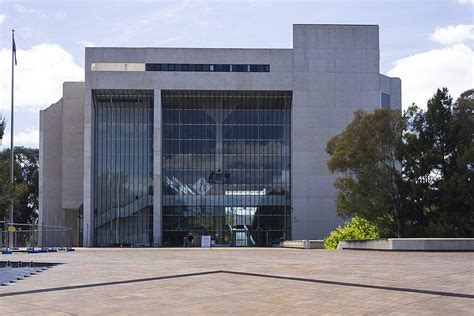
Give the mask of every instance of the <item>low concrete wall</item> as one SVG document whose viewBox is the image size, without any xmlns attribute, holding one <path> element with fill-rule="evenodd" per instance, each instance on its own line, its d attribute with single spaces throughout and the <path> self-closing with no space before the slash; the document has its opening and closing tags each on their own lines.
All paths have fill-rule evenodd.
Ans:
<svg viewBox="0 0 474 316">
<path fill-rule="evenodd" d="M 344 240 L 339 242 L 337 248 L 338 250 L 345 249 L 353 249 L 384 250 L 391 250 L 392 245 L 390 240 L 388 239 L 378 239 L 374 240 Z"/>
<path fill-rule="evenodd" d="M 285 248 L 289 248 L 310 249 L 322 249 L 324 248 L 322 240 L 289 240 L 285 241 L 282 241 L 280 244 L 281 247 Z"/>
<path fill-rule="evenodd" d="M 392 239 L 360 240 L 345 240 L 339 242 L 337 249 L 369 250 L 409 251 L 474 251 L 474 238 L 394 238 Z"/>
</svg>

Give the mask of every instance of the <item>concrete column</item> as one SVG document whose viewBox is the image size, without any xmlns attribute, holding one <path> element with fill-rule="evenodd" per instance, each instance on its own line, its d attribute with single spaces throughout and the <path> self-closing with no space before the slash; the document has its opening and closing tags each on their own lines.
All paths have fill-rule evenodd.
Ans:
<svg viewBox="0 0 474 316">
<path fill-rule="evenodd" d="M 84 177 L 83 200 L 83 247 L 89 247 L 93 246 L 93 191 L 93 148 L 94 144 L 93 139 L 93 124 L 92 105 L 91 90 L 86 88 L 84 98 Z"/>
</svg>

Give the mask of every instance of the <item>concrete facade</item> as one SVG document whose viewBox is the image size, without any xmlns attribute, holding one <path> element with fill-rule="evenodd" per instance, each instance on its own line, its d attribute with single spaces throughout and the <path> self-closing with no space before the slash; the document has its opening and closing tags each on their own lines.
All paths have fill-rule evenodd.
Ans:
<svg viewBox="0 0 474 316">
<path fill-rule="evenodd" d="M 391 108 L 401 109 L 401 96 L 400 79 L 390 78 L 379 74 L 379 30 L 377 26 L 327 25 L 295 25 L 293 35 L 293 62 L 292 155 L 292 195 L 293 215 L 292 235 L 293 239 L 321 239 L 342 222 L 335 214 L 335 199 L 336 191 L 333 185 L 335 178 L 328 170 L 327 165 L 328 156 L 325 151 L 326 140 L 339 133 L 351 121 L 353 112 L 360 108 L 370 111 L 381 107 L 381 91 L 393 95 Z"/>
<path fill-rule="evenodd" d="M 61 171 L 44 165 L 40 177 L 40 198 L 43 202 L 42 217 L 47 216 L 46 205 L 56 191 L 62 196 L 61 203 L 50 209 L 67 209 L 75 207 L 82 200 L 84 213 L 83 220 L 83 242 L 85 246 L 92 246 L 93 228 L 93 120 L 92 89 L 154 89 L 153 203 L 154 245 L 161 246 L 161 185 L 162 181 L 161 150 L 162 124 L 161 111 L 161 90 L 293 90 L 291 121 L 291 167 L 292 239 L 321 239 L 342 222 L 335 212 L 335 190 L 333 186 L 334 177 L 328 170 L 326 165 L 328 157 L 325 151 L 325 143 L 332 136 L 340 132 L 351 120 L 353 111 L 360 108 L 370 111 L 381 107 L 381 92 L 390 95 L 390 108 L 401 109 L 401 80 L 379 74 L 379 27 L 374 25 L 293 25 L 293 49 L 220 49 L 174 48 L 86 48 L 85 59 L 85 79 L 81 109 L 75 108 L 67 114 L 70 121 L 74 115 L 80 116 L 83 109 L 83 121 L 75 121 L 79 125 L 74 131 L 83 131 L 82 139 L 75 138 L 71 144 L 66 140 L 74 135 L 80 137 L 69 129 L 64 135 L 62 125 L 57 121 L 67 116 L 56 113 L 64 110 L 64 99 L 41 113 L 41 148 L 40 159 L 62 165 Z M 196 64 L 270 64 L 270 72 L 189 72 L 143 71 L 145 63 Z M 71 172 L 69 167 L 73 160 L 83 167 L 79 179 L 77 171 Z M 63 135 L 62 150 L 56 135 Z M 82 178 L 82 190 L 78 188 L 78 180 Z M 54 124 L 45 125 L 46 120 L 52 120 Z M 47 185 L 46 181 L 51 181 L 55 184 Z M 83 147 L 78 146 L 82 140 Z"/>
<path fill-rule="evenodd" d="M 40 226 L 39 241 L 41 245 L 44 239 L 45 243 L 56 243 L 65 236 L 58 231 L 54 232 L 53 226 L 72 227 L 72 236 L 68 236 L 74 244 L 79 244 L 79 211 L 83 203 L 82 181 L 83 177 L 84 129 L 83 125 L 84 102 L 83 97 L 84 83 L 78 82 L 64 82 L 63 87 L 63 97 L 56 103 L 40 112 L 40 158 L 39 181 L 39 222 Z"/>
</svg>

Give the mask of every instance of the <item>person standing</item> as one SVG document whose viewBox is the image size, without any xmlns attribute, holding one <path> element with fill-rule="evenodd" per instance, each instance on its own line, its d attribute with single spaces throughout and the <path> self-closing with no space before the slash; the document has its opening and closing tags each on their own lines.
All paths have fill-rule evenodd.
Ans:
<svg viewBox="0 0 474 316">
<path fill-rule="evenodd" d="M 193 245 L 194 238 L 192 234 L 193 233 L 189 233 L 188 238 L 187 236 L 187 241 L 188 247 L 192 247 Z"/>
<path fill-rule="evenodd" d="M 183 247 L 187 248 L 188 244 L 188 234 L 185 234 L 183 241 Z"/>
</svg>

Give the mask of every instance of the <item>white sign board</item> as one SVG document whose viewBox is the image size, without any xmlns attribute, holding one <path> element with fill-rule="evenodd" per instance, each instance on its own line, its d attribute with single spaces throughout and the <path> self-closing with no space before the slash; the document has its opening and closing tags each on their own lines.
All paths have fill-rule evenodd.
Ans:
<svg viewBox="0 0 474 316">
<path fill-rule="evenodd" d="M 210 248 L 211 246 L 211 236 L 202 236 L 201 239 L 201 247 L 204 248 Z"/>
</svg>

